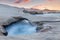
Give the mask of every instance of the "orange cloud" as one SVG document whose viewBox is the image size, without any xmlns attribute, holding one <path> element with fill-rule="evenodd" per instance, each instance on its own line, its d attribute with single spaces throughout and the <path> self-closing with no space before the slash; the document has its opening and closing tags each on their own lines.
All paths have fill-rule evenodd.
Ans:
<svg viewBox="0 0 60 40">
<path fill-rule="evenodd" d="M 13 3 L 18 4 L 24 4 L 30 2 L 30 0 L 15 0 L 15 2 Z"/>
<path fill-rule="evenodd" d="M 51 2 L 60 1 L 58 0 L 47 0 L 45 1 Z"/>
<path fill-rule="evenodd" d="M 56 10 L 60 10 L 60 5 L 56 4 L 39 4 L 41 5 L 36 5 L 31 8 L 39 9 L 43 9 L 41 10 L 45 9 Z"/>
<path fill-rule="evenodd" d="M 30 2 L 30 0 L 0 0 L 0 2 L 4 3 L 8 3 L 12 4 L 17 5 L 25 4 Z"/>
<path fill-rule="evenodd" d="M 31 8 L 39 9 L 43 9 L 46 8 L 47 5 L 43 4 L 39 4 L 41 5 L 36 5 Z"/>
<path fill-rule="evenodd" d="M 49 1 L 55 1 L 53 0 L 46 0 Z"/>
<path fill-rule="evenodd" d="M 20 1 L 19 0 L 15 0 L 14 4 L 15 3 L 20 3 Z"/>
</svg>

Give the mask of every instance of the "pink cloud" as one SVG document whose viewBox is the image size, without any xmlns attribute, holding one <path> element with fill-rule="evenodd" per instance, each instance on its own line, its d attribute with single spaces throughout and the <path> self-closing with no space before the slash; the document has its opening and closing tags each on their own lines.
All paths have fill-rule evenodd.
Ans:
<svg viewBox="0 0 60 40">
<path fill-rule="evenodd" d="M 57 1 L 59 0 L 45 0 L 51 2 Z"/>
<path fill-rule="evenodd" d="M 30 0 L 15 0 L 15 2 L 13 3 L 20 4 L 24 4 L 30 2 Z"/>
<path fill-rule="evenodd" d="M 15 3 L 19 3 L 23 1 L 21 0 L 15 0 L 14 4 Z"/>
<path fill-rule="evenodd" d="M 30 2 L 30 0 L 0 0 L 0 2 L 5 3 L 17 4 L 17 5 L 20 4 L 18 5 L 22 4 L 25 4 Z"/>
<path fill-rule="evenodd" d="M 49 1 L 55 1 L 53 0 L 46 0 Z"/>
</svg>

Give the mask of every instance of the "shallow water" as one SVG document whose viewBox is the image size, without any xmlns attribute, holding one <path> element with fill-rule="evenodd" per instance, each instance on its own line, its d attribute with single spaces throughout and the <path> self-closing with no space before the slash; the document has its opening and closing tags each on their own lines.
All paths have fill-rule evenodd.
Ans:
<svg viewBox="0 0 60 40">
<path fill-rule="evenodd" d="M 22 22 L 18 22 L 7 27 L 6 29 L 8 33 L 8 36 L 13 36 L 18 35 L 22 34 L 20 35 L 25 34 L 31 34 L 36 32 L 36 26 L 32 25 L 27 21 L 20 21 Z"/>
</svg>

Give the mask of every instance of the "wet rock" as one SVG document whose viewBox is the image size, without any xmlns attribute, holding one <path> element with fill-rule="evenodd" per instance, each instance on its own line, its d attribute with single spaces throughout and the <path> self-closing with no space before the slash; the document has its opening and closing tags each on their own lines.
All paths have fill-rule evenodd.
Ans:
<svg viewBox="0 0 60 40">
<path fill-rule="evenodd" d="M 6 26 L 7 26 L 20 20 L 24 20 L 26 18 L 18 17 L 13 17 L 9 19 L 8 19 L 1 24 L 0 27 L 0 33 L 6 36 L 8 34 L 6 30 L 5 31 Z"/>
<path fill-rule="evenodd" d="M 3 22 L 2 26 L 6 26 L 12 23 L 22 20 L 26 19 L 27 20 L 26 18 L 20 17 L 13 17 L 7 20 L 8 21 Z"/>
<path fill-rule="evenodd" d="M 47 26 L 45 27 L 40 31 L 42 32 L 46 32 L 52 29 L 52 27 L 51 26 Z"/>
<path fill-rule="evenodd" d="M 42 27 L 37 27 L 36 30 L 36 32 L 38 32 L 42 29 L 44 28 Z"/>
<path fill-rule="evenodd" d="M 9 19 L 2 24 L 3 25 L 8 25 L 13 22 L 17 21 L 17 19 L 13 18 L 11 18 Z"/>
<path fill-rule="evenodd" d="M 40 22 L 38 22 L 36 23 L 38 27 L 36 28 L 37 32 L 45 32 L 52 29 L 53 28 L 49 25 L 44 24 L 46 23 Z M 45 25 L 45 26 L 44 27 L 44 25 Z"/>
<path fill-rule="evenodd" d="M 45 28 L 43 26 L 44 23 L 40 22 L 36 22 L 37 26 L 36 30 L 38 33 L 41 29 Z"/>
<path fill-rule="evenodd" d="M 5 36 L 2 34 L 6 32 L 6 31 L 1 25 L 0 28 L 0 36 Z"/>
</svg>

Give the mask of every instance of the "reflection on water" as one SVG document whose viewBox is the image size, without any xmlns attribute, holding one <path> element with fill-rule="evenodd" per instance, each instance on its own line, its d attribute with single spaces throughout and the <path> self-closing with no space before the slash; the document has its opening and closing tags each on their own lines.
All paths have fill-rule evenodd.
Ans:
<svg viewBox="0 0 60 40">
<path fill-rule="evenodd" d="M 9 26 L 8 25 L 8 29 L 7 27 L 6 29 L 8 33 L 8 36 L 12 36 L 22 34 L 31 34 L 36 32 L 36 27 L 35 26 L 30 24 L 29 21 L 25 20 L 24 21 L 18 22 Z"/>
</svg>

